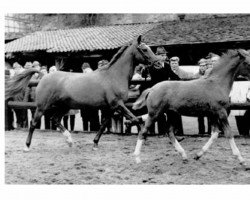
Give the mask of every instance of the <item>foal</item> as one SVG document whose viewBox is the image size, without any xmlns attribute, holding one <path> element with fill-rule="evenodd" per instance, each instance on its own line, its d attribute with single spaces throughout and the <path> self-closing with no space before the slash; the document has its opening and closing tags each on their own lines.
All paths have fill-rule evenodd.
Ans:
<svg viewBox="0 0 250 200">
<path fill-rule="evenodd" d="M 176 127 L 174 127 L 174 115 L 177 113 L 188 116 L 208 116 L 211 120 L 212 130 L 211 137 L 201 150 L 201 151 L 196 154 L 195 159 L 199 159 L 209 148 L 218 136 L 219 130 L 223 130 L 225 135 L 228 139 L 233 153 L 239 160 L 240 164 L 245 165 L 245 162 L 235 143 L 228 121 L 227 109 L 229 106 L 229 93 L 230 93 L 235 75 L 240 67 L 250 67 L 250 54 L 244 50 L 231 50 L 222 56 L 218 63 L 216 64 L 208 77 L 198 79 L 190 81 L 165 81 L 157 84 L 141 95 L 145 97 L 148 111 L 148 117 L 142 130 L 139 134 L 134 154 L 137 162 L 140 162 L 140 153 L 143 141 L 144 140 L 149 129 L 156 120 L 159 115 L 164 112 L 168 113 L 170 124 L 169 137 L 176 150 L 181 154 L 184 161 L 187 161 L 187 156 L 185 151 L 177 141 L 174 135 L 174 131 Z M 135 103 L 134 107 L 139 106 L 143 103 L 140 97 L 140 102 Z"/>
</svg>

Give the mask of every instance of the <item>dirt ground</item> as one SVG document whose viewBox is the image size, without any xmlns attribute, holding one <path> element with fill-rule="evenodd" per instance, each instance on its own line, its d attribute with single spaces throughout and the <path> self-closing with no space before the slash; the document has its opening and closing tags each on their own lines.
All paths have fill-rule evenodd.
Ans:
<svg viewBox="0 0 250 200">
<path fill-rule="evenodd" d="M 70 149 L 65 142 L 65 138 L 57 131 L 52 132 L 46 131 L 35 131 L 30 152 L 24 154 L 23 149 L 27 135 L 27 130 L 20 131 L 5 131 L 5 183 L 8 184 L 250 184 L 250 171 L 245 171 L 239 166 L 238 162 L 232 155 L 230 147 L 228 142 L 225 138 L 221 137 L 214 143 L 208 153 L 198 161 L 193 159 L 194 154 L 203 146 L 208 139 L 207 137 L 187 137 L 180 143 L 186 151 L 189 157 L 189 162 L 185 165 L 170 143 L 169 139 L 165 137 L 160 139 L 159 136 L 149 137 L 142 149 L 142 163 L 137 165 L 132 154 L 134 150 L 137 138 L 135 134 L 126 136 L 111 134 L 105 135 L 101 138 L 98 151 L 92 151 L 94 133 L 73 133 L 74 145 Z M 250 138 L 236 138 L 236 143 L 247 163 L 250 165 Z"/>
</svg>

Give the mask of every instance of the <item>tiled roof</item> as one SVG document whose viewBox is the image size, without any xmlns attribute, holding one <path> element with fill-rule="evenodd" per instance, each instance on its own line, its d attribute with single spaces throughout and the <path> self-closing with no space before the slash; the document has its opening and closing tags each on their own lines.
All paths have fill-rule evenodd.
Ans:
<svg viewBox="0 0 250 200">
<path fill-rule="evenodd" d="M 225 17 L 219 17 L 217 18 L 206 18 L 194 20 L 174 21 L 167 21 L 159 23 L 131 24 L 124 25 L 102 26 L 50 31 L 42 31 L 34 33 L 8 43 L 5 46 L 5 52 L 16 52 L 44 50 L 48 52 L 62 52 L 85 51 L 103 50 L 119 48 L 126 43 L 129 42 L 139 35 L 144 35 L 143 41 L 150 45 L 169 45 L 184 44 L 207 43 L 219 42 L 238 41 L 250 41 L 250 15 L 228 15 Z"/>
<path fill-rule="evenodd" d="M 5 47 L 5 52 L 14 52 L 31 51 L 44 50 L 48 52 L 59 52 L 80 51 L 84 51 L 88 50 L 91 51 L 98 50 L 113 49 L 118 48 L 127 43 L 131 41 L 137 36 L 145 33 L 157 25 L 159 23 L 146 23 L 144 24 L 138 24 L 118 25 L 108 26 L 90 27 L 71 29 L 62 30 L 46 31 L 39 31 L 16 40 L 6 44 Z"/>
<path fill-rule="evenodd" d="M 167 45 L 180 44 L 209 43 L 218 42 L 239 41 L 243 41 L 250 40 L 250 15 L 229 15 L 225 17 L 211 18 L 206 18 L 194 20 L 174 21 L 167 21 L 162 23 L 155 28 L 151 30 L 144 35 L 144 40 L 147 44 L 154 45 Z"/>
</svg>

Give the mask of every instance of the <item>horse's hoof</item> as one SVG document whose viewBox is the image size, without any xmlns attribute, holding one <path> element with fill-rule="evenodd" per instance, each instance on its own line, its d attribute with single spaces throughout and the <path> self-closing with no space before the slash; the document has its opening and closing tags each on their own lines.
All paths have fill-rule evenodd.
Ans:
<svg viewBox="0 0 250 200">
<path fill-rule="evenodd" d="M 187 158 L 184 158 L 183 161 L 184 164 L 187 164 L 189 162 Z"/>
<path fill-rule="evenodd" d="M 66 141 L 70 148 L 71 146 L 72 148 L 73 144 L 72 140 L 66 140 Z"/>
<path fill-rule="evenodd" d="M 250 170 L 250 166 L 246 166 L 248 165 L 244 162 L 241 162 L 240 164 L 242 168 L 246 171 L 249 171 Z"/>
<path fill-rule="evenodd" d="M 141 160 L 139 156 L 136 156 L 135 159 L 137 164 L 141 163 Z"/>
<path fill-rule="evenodd" d="M 25 153 L 30 151 L 30 148 L 26 146 L 25 146 L 23 150 Z"/>
<path fill-rule="evenodd" d="M 97 151 L 98 149 L 98 147 L 93 147 L 92 149 L 93 151 Z"/>
<path fill-rule="evenodd" d="M 92 150 L 97 151 L 98 149 L 98 144 L 94 143 L 94 145 L 92 149 Z"/>
<path fill-rule="evenodd" d="M 197 154 L 194 156 L 194 160 L 199 160 L 201 156 Z"/>
</svg>

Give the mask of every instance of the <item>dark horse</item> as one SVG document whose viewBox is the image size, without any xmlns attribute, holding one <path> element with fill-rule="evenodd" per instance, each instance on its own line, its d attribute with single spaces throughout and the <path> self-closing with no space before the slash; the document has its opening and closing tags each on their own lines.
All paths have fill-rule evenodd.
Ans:
<svg viewBox="0 0 250 200">
<path fill-rule="evenodd" d="M 224 134 L 228 139 L 233 153 L 238 159 L 243 166 L 245 166 L 245 162 L 235 143 L 234 138 L 229 126 L 228 119 L 227 109 L 229 106 L 229 94 L 231 90 L 234 78 L 240 68 L 248 68 L 248 73 L 250 68 L 250 54 L 244 50 L 230 50 L 221 57 L 219 61 L 214 67 L 208 77 L 198 79 L 189 81 L 165 81 L 157 84 L 150 89 L 143 92 L 141 97 L 145 99 L 148 111 L 148 117 L 142 130 L 139 134 L 137 143 L 134 154 L 137 162 L 141 162 L 139 157 L 143 141 L 144 140 L 149 129 L 156 120 L 159 114 L 167 112 L 169 117 L 168 119 L 171 125 L 168 133 L 172 143 L 177 151 L 181 154 L 184 161 L 187 161 L 187 157 L 186 153 L 174 136 L 175 129 L 174 124 L 174 117 L 176 113 L 188 116 L 206 116 L 210 118 L 212 127 L 211 139 L 204 145 L 202 149 L 195 157 L 195 159 L 199 159 L 209 148 L 214 141 L 218 136 L 219 130 L 223 130 Z M 134 108 L 143 105 L 143 101 L 138 102 L 135 103 Z"/>
<path fill-rule="evenodd" d="M 34 117 L 31 122 L 28 137 L 27 137 L 25 150 L 28 151 L 31 143 L 33 133 L 37 123 L 46 110 L 53 109 L 54 113 L 52 119 L 56 122 L 57 126 L 66 138 L 67 143 L 72 147 L 72 140 L 70 132 L 60 123 L 62 117 L 71 109 L 80 109 L 86 106 L 102 108 L 108 109 L 106 118 L 102 124 L 94 140 L 94 148 L 97 148 L 99 140 L 112 115 L 116 111 L 121 113 L 134 122 L 138 122 L 138 120 L 126 107 L 124 103 L 128 98 L 129 81 L 133 74 L 135 66 L 141 63 L 148 65 L 159 65 L 158 59 L 148 46 L 144 43 L 141 43 L 141 36 L 140 36 L 130 44 L 122 47 L 112 59 L 109 64 L 105 67 L 86 74 L 81 73 L 57 72 L 47 75 L 41 79 L 36 89 L 36 106 L 37 106 Z M 23 91 L 28 84 L 33 74 L 39 71 L 32 69 L 26 71 L 15 78 L 8 86 L 6 90 L 5 97 L 6 99 Z"/>
</svg>

